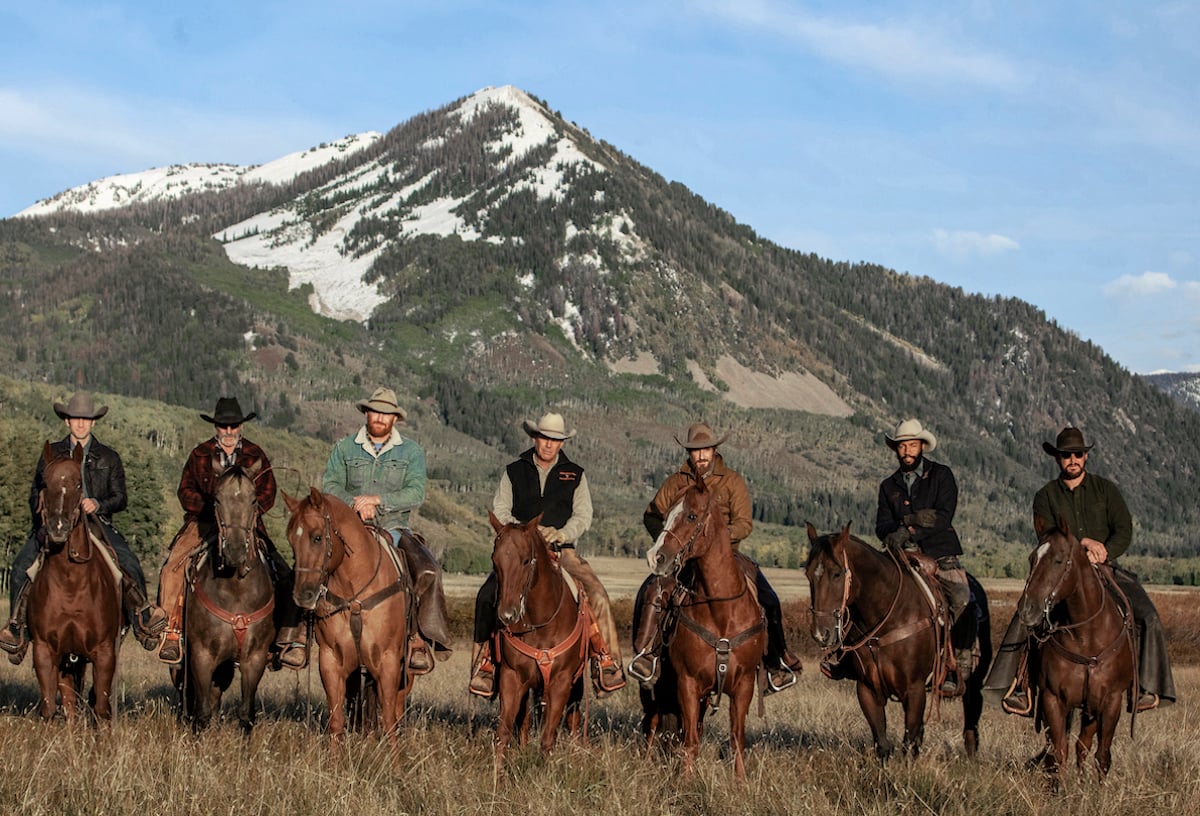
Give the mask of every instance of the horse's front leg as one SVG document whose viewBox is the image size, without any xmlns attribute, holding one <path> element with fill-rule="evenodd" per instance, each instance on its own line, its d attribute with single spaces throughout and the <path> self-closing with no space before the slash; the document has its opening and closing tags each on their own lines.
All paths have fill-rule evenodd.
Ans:
<svg viewBox="0 0 1200 816">
<path fill-rule="evenodd" d="M 394 649 L 384 654 L 382 663 L 379 669 L 379 675 L 376 679 L 376 693 L 379 699 L 381 723 L 388 740 L 393 759 L 398 759 L 399 743 L 399 722 L 397 712 L 397 696 L 394 692 L 400 685 L 401 666 L 404 656 L 404 649 Z"/>
<path fill-rule="evenodd" d="M 545 708 L 543 712 L 540 746 L 543 756 L 548 756 L 552 751 L 557 741 L 558 731 L 564 715 L 567 702 L 570 695 L 572 682 L 569 673 L 563 669 L 559 669 L 559 675 L 551 675 L 551 682 L 544 691 Z"/>
<path fill-rule="evenodd" d="M 497 666 L 496 676 L 500 706 L 496 735 L 495 760 L 497 769 L 503 767 L 507 750 L 511 742 L 518 719 L 524 720 L 521 725 L 523 731 L 527 729 L 527 718 L 524 711 L 529 689 L 515 671 L 505 666 Z"/>
<path fill-rule="evenodd" d="M 1082 770 L 1087 756 L 1091 749 L 1100 721 L 1085 707 L 1081 713 L 1079 735 L 1075 742 L 1076 769 Z"/>
<path fill-rule="evenodd" d="M 871 730 L 877 756 L 882 760 L 888 759 L 894 751 L 894 747 L 888 736 L 885 710 L 886 698 L 878 694 L 866 683 L 859 680 L 856 685 L 857 698 L 861 709 L 868 722 Z"/>
<path fill-rule="evenodd" d="M 215 682 L 216 660 L 210 649 L 198 647 L 194 642 L 199 638 L 193 637 L 186 640 L 188 681 L 192 690 L 190 711 L 186 712 L 190 718 L 193 732 L 198 733 L 209 726 L 219 703 L 219 690 Z"/>
<path fill-rule="evenodd" d="M 117 647 L 115 641 L 105 641 L 96 649 L 92 662 L 93 696 L 93 709 L 98 719 L 102 722 L 110 722 L 113 716 L 112 699 L 112 688 L 116 671 L 117 653 Z"/>
<path fill-rule="evenodd" d="M 755 677 L 753 673 L 747 672 L 737 680 L 736 688 L 730 693 L 730 746 L 734 761 L 735 777 L 739 780 L 745 780 L 744 754 L 745 750 L 745 730 L 748 710 L 753 697 Z"/>
<path fill-rule="evenodd" d="M 1067 719 L 1068 709 L 1062 698 L 1043 688 L 1042 713 L 1048 733 L 1049 747 L 1044 759 L 1044 769 L 1052 778 L 1056 788 L 1060 784 L 1061 772 L 1066 760 L 1068 751 L 1068 726 Z"/>
<path fill-rule="evenodd" d="M 328 726 L 331 755 L 335 761 L 340 758 L 346 726 L 345 702 L 346 698 L 346 686 L 349 674 L 343 667 L 340 652 L 335 643 L 320 647 L 318 662 L 322 684 L 326 694 L 329 711 L 329 722 Z"/>
<path fill-rule="evenodd" d="M 927 702 L 927 696 L 923 679 L 919 682 L 910 684 L 902 704 L 905 721 L 905 729 L 903 741 L 903 752 L 912 758 L 917 758 L 923 744 L 925 711 Z"/>
<path fill-rule="evenodd" d="M 249 735 L 256 723 L 257 711 L 257 691 L 266 668 L 268 657 L 268 648 L 256 649 L 248 658 L 244 657 L 240 665 L 240 681 L 241 696 L 238 712 L 239 720 L 244 734 Z"/>
<path fill-rule="evenodd" d="M 689 776 L 693 773 L 700 746 L 701 724 L 701 707 L 704 703 L 701 697 L 699 685 L 691 674 L 680 673 L 677 691 L 683 735 L 684 761 L 684 774 Z"/>
<path fill-rule="evenodd" d="M 1112 759 L 1111 754 L 1111 746 L 1116 733 L 1121 713 L 1123 692 L 1118 688 L 1105 699 L 1102 713 L 1098 716 L 1099 730 L 1099 741 L 1097 746 L 1096 759 L 1100 778 L 1102 779 L 1110 772 Z"/>
<path fill-rule="evenodd" d="M 40 692 L 39 713 L 43 720 L 52 719 L 57 710 L 59 690 L 61 679 L 59 667 L 48 642 L 34 640 L 33 645 L 33 661 Z"/>
</svg>

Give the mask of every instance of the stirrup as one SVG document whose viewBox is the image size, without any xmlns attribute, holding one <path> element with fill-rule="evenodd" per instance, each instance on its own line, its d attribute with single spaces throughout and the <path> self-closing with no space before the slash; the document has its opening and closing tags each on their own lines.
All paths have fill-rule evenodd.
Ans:
<svg viewBox="0 0 1200 816">
<path fill-rule="evenodd" d="M 177 666 L 182 664 L 182 651 L 181 632 L 169 629 L 163 633 L 162 640 L 158 653 L 158 658 L 161 662 L 171 666 Z"/>
<path fill-rule="evenodd" d="M 1155 709 L 1160 705 L 1160 695 L 1147 691 L 1143 691 L 1137 700 L 1135 705 L 1137 714 Z"/>
<path fill-rule="evenodd" d="M 470 679 L 468 689 L 470 693 L 488 700 L 495 698 L 495 665 L 490 658 L 484 658 L 477 666 Z"/>
<path fill-rule="evenodd" d="M 597 698 L 601 699 L 618 690 L 625 687 L 627 683 L 625 676 L 620 667 L 608 653 L 593 658 L 592 665 L 592 680 Z"/>
<path fill-rule="evenodd" d="M 659 671 L 659 658 L 657 654 L 646 649 L 634 656 L 627 668 L 627 674 L 642 683 L 652 684 Z M 649 663 L 649 668 L 645 669 L 645 663 Z"/>
<path fill-rule="evenodd" d="M 766 685 L 765 694 L 771 694 L 784 690 L 794 685 L 798 682 L 797 674 L 787 665 L 780 663 L 778 666 L 766 669 L 766 677 L 767 681 Z M 780 676 L 780 681 L 776 683 L 776 675 Z"/>
<path fill-rule="evenodd" d="M 434 665 L 429 646 L 423 638 L 413 636 L 409 641 L 407 660 L 407 668 L 412 675 L 417 676 L 427 674 L 433 670 Z"/>
<path fill-rule="evenodd" d="M 1001 708 L 1007 713 L 1023 717 L 1031 717 L 1034 712 L 1033 694 L 1031 689 L 1022 689 L 1014 688 L 1001 700 Z"/>
</svg>

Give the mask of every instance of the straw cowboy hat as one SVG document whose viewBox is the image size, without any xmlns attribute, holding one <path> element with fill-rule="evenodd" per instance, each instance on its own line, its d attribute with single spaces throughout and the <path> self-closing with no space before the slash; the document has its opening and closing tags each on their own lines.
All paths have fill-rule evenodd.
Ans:
<svg viewBox="0 0 1200 816">
<path fill-rule="evenodd" d="M 533 423 L 527 420 L 523 421 L 523 427 L 526 433 L 532 437 L 540 436 L 550 439 L 564 441 L 573 438 L 576 434 L 576 429 L 571 429 L 568 433 L 566 430 L 565 421 L 562 415 L 557 413 L 545 413 L 537 423 Z"/>
<path fill-rule="evenodd" d="M 230 397 L 222 397 L 217 400 L 215 408 L 211 416 L 201 413 L 201 418 L 205 421 L 215 425 L 228 426 L 237 426 L 253 419 L 258 415 L 255 411 L 243 416 L 238 399 Z"/>
<path fill-rule="evenodd" d="M 710 427 L 705 422 L 694 423 L 687 429 L 686 440 L 680 440 L 678 436 L 674 438 L 684 448 L 690 450 L 708 448 L 716 448 L 729 438 L 729 433 L 719 439 Z"/>
<path fill-rule="evenodd" d="M 889 447 L 895 450 L 900 442 L 917 439 L 924 442 L 926 451 L 933 451 L 936 447 L 937 441 L 935 436 L 921 425 L 920 421 L 914 418 L 910 418 L 903 421 L 898 425 L 893 435 L 889 436 L 885 434 L 885 441 Z"/>
<path fill-rule="evenodd" d="M 399 406 L 395 393 L 392 389 L 380 387 L 375 390 L 368 399 L 357 402 L 356 406 L 360 412 L 364 413 L 369 410 L 378 413 L 395 415 L 402 421 L 406 419 L 406 411 Z"/>
<path fill-rule="evenodd" d="M 1056 457 L 1062 453 L 1087 453 L 1093 446 L 1085 444 L 1084 436 L 1078 428 L 1072 427 L 1066 427 L 1058 434 L 1053 446 L 1048 442 L 1043 442 L 1043 448 L 1046 453 Z"/>
<path fill-rule="evenodd" d="M 53 403 L 53 408 L 56 414 L 63 419 L 77 418 L 94 420 L 102 417 L 109 411 L 108 406 L 103 406 L 97 410 L 95 407 L 92 395 L 86 392 L 78 392 L 73 395 L 65 406 L 57 402 Z"/>
</svg>

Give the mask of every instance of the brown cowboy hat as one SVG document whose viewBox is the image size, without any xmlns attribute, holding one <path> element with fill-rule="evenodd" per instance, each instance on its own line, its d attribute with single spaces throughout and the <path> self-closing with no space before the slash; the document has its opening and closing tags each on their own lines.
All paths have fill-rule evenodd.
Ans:
<svg viewBox="0 0 1200 816">
<path fill-rule="evenodd" d="M 933 451 L 936 447 L 937 441 L 935 436 L 921 425 L 920 421 L 914 418 L 910 418 L 900 422 L 892 436 L 885 435 L 885 441 L 889 447 L 895 451 L 901 441 L 922 440 L 925 451 Z"/>
<path fill-rule="evenodd" d="M 1054 444 L 1043 442 L 1043 450 L 1049 455 L 1057 457 L 1062 453 L 1087 453 L 1093 446 L 1085 444 L 1084 436 L 1078 428 L 1069 426 L 1065 428 L 1058 434 Z"/>
<path fill-rule="evenodd" d="M 678 436 L 674 438 L 683 447 L 688 450 L 708 448 L 716 448 L 728 439 L 729 433 L 717 440 L 714 430 L 704 422 L 697 422 L 689 426 L 685 440 L 680 440 Z"/>
<path fill-rule="evenodd" d="M 551 412 L 545 414 L 535 423 L 525 420 L 523 422 L 523 427 L 526 433 L 532 437 L 540 436 L 550 439 L 564 441 L 573 438 L 576 434 L 576 429 L 566 431 L 565 420 L 561 414 Z"/>
<path fill-rule="evenodd" d="M 395 393 L 392 389 L 381 387 L 375 390 L 368 399 L 362 400 L 356 403 L 358 410 L 363 413 L 369 410 L 378 413 L 395 415 L 402 421 L 406 419 L 406 411 L 400 407 Z"/>
<path fill-rule="evenodd" d="M 103 406 L 96 410 L 92 395 L 87 392 L 75 392 L 65 406 L 57 402 L 53 403 L 53 409 L 58 416 L 63 419 L 77 418 L 94 420 L 102 417 L 109 411 L 108 406 Z"/>
<path fill-rule="evenodd" d="M 257 417 L 256 411 L 243 416 L 238 399 L 231 397 L 222 397 L 217 400 L 212 416 L 201 413 L 201 418 L 205 421 L 215 425 L 230 426 L 238 426 Z"/>
</svg>

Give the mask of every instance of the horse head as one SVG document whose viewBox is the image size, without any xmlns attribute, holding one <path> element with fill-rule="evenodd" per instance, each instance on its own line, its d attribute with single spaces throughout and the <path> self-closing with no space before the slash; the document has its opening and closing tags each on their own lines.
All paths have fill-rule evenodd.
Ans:
<svg viewBox="0 0 1200 816">
<path fill-rule="evenodd" d="M 541 519 L 541 514 L 526 523 L 502 524 L 490 510 L 489 519 L 496 534 L 493 548 L 492 561 L 498 587 L 497 615 L 502 624 L 509 626 L 526 616 L 528 597 L 538 575 L 539 567 L 549 565 L 550 552 L 538 528 Z"/>
<path fill-rule="evenodd" d="M 245 468 L 235 465 L 225 468 L 215 456 L 212 463 L 216 480 L 214 492 L 214 509 L 218 530 L 217 553 L 219 567 L 236 569 L 243 578 L 251 569 L 256 551 L 256 531 L 259 512 L 256 495 L 256 479 L 262 468 L 261 459 Z"/>
<path fill-rule="evenodd" d="M 858 587 L 854 581 L 846 546 L 850 538 L 850 526 L 848 522 L 840 533 L 819 535 L 812 524 L 807 524 L 810 551 L 805 571 L 810 587 L 811 634 L 815 642 L 826 650 L 836 650 L 843 645 L 849 618 L 849 610 Z"/>
<path fill-rule="evenodd" d="M 293 599 L 302 609 L 314 609 L 325 589 L 326 583 L 345 555 L 345 545 L 337 529 L 337 523 L 332 517 L 345 505 L 313 488 L 305 499 L 296 499 L 283 492 L 284 500 L 290 514 L 286 535 L 294 554 L 294 578 Z"/>
<path fill-rule="evenodd" d="M 70 456 L 56 455 L 50 443 L 46 441 L 43 451 L 44 473 L 44 486 L 40 498 L 40 513 L 45 528 L 48 543 L 60 547 L 65 544 L 72 529 L 81 518 L 83 493 L 82 476 L 83 447 L 76 444 Z"/>
<path fill-rule="evenodd" d="M 1056 526 L 1045 523 L 1040 517 L 1035 517 L 1035 528 L 1038 534 L 1038 545 L 1029 556 L 1030 572 L 1017 607 L 1017 613 L 1022 623 L 1034 630 L 1045 631 L 1055 625 L 1050 615 L 1056 606 L 1075 591 L 1078 565 L 1087 563 L 1086 553 L 1064 518 L 1060 516 Z"/>
<path fill-rule="evenodd" d="M 714 534 L 718 527 L 720 514 L 711 512 L 715 494 L 706 488 L 703 479 L 699 479 L 682 494 L 669 511 L 662 530 L 651 549 L 647 553 L 647 560 L 650 571 L 657 576 L 675 575 L 686 561 L 706 554 L 715 538 Z"/>
</svg>

